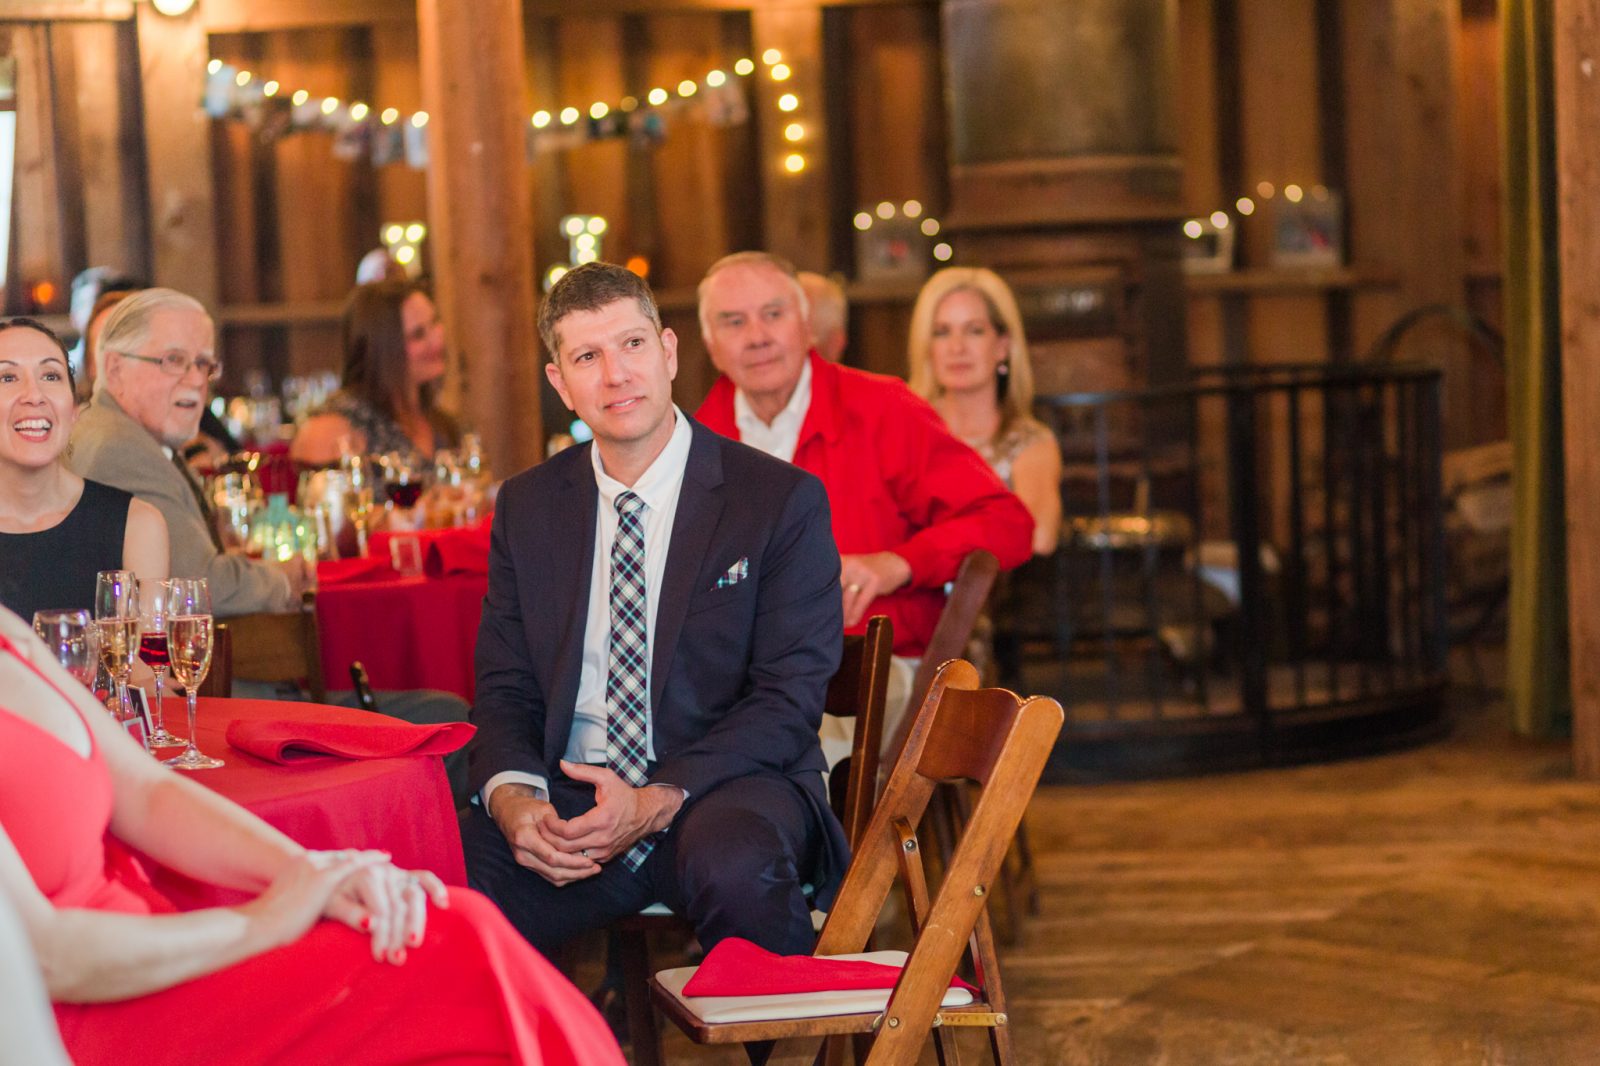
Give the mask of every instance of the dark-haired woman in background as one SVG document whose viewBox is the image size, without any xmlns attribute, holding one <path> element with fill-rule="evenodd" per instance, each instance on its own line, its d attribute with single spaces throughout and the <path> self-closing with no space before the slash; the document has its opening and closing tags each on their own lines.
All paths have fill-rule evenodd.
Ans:
<svg viewBox="0 0 1600 1066">
<path fill-rule="evenodd" d="M 453 417 L 434 405 L 435 391 L 445 371 L 444 335 L 437 309 L 427 293 L 414 283 L 387 281 L 357 287 L 345 305 L 341 328 L 344 363 L 341 388 L 301 426 L 291 445 L 291 458 L 304 465 L 321 466 L 337 462 L 343 453 L 377 454 L 396 451 L 430 459 L 437 449 L 457 446 L 461 430 Z"/>
<path fill-rule="evenodd" d="M 42 608 L 92 609 L 98 571 L 128 568 L 146 582 L 166 579 L 170 563 L 167 526 L 159 510 L 125 491 L 78 477 L 61 462 L 77 412 L 68 352 L 53 332 L 33 319 L 19 318 L 0 322 L 0 518 L 0 602 L 26 619 Z"/>
</svg>

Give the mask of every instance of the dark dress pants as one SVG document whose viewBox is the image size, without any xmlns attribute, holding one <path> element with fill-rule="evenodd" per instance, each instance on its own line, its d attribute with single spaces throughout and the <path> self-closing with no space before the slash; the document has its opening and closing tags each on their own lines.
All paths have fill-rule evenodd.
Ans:
<svg viewBox="0 0 1600 1066">
<path fill-rule="evenodd" d="M 780 954 L 810 954 L 816 940 L 802 886 L 814 873 L 822 834 L 812 802 L 795 782 L 778 774 L 761 774 L 732 780 L 702 797 L 693 797 L 638 870 L 630 873 L 619 856 L 603 865 L 598 875 L 558 887 L 516 862 L 506 841 L 483 807 L 475 805 L 461 816 L 461 827 L 470 887 L 493 899 L 515 927 L 539 950 L 547 954 L 584 931 L 601 928 L 659 900 L 689 920 L 707 951 L 724 937 L 739 936 Z M 552 801 L 562 818 L 572 818 L 593 806 L 593 787 L 558 775 L 551 782 Z"/>
</svg>

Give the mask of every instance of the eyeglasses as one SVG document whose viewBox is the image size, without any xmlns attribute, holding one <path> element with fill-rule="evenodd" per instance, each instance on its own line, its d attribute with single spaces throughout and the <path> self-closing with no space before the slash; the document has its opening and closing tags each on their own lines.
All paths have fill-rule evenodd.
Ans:
<svg viewBox="0 0 1600 1066">
<path fill-rule="evenodd" d="M 196 356 L 182 350 L 171 350 L 159 356 L 149 356 L 126 352 L 119 352 L 123 357 L 156 365 L 169 377 L 181 379 L 188 376 L 192 368 L 198 367 L 209 382 L 220 378 L 222 367 L 220 361 L 213 357 L 204 354 Z"/>
</svg>

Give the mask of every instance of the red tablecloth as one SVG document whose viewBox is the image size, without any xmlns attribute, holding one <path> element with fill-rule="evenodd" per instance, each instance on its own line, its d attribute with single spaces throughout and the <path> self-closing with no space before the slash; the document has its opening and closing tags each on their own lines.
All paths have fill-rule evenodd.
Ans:
<svg viewBox="0 0 1600 1066">
<path fill-rule="evenodd" d="M 476 545 L 481 549 L 484 565 L 475 569 L 485 570 L 490 533 L 490 519 L 486 518 L 474 524 L 461 527 L 426 529 L 411 531 L 377 530 L 370 534 L 368 544 L 368 555 L 385 560 L 391 560 L 390 541 L 400 537 L 415 539 L 418 543 L 423 561 L 429 565 L 429 572 L 437 572 L 437 565 L 440 561 L 436 553 L 430 560 L 430 552 L 436 552 L 439 546 L 452 543 L 459 545 Z"/>
<path fill-rule="evenodd" d="M 316 758 L 290 765 L 276 765 L 230 747 L 224 737 L 229 722 L 238 719 L 294 719 L 354 722 L 370 717 L 367 712 L 314 704 L 259 700 L 201 699 L 198 705 L 198 741 L 202 751 L 226 760 L 224 768 L 184 773 L 238 803 L 305 846 L 318 849 L 353 847 L 386 849 L 401 867 L 432 870 L 450 885 L 465 885 L 464 861 L 454 807 L 440 756 L 422 756 L 361 760 Z M 243 894 L 202 884 L 166 869 L 152 868 L 155 887 L 184 909 L 237 902 Z M 183 700 L 164 700 L 164 713 L 170 729 L 182 736 L 187 730 Z M 166 758 L 182 750 L 175 748 L 158 753 Z"/>
<path fill-rule="evenodd" d="M 473 658 L 487 578 L 477 574 L 403 577 L 389 570 L 365 579 L 318 586 L 317 607 L 324 675 L 329 690 L 350 689 L 349 665 L 356 659 L 364 663 L 374 690 L 401 690 L 425 688 L 454 692 L 471 702 L 474 690 Z"/>
</svg>

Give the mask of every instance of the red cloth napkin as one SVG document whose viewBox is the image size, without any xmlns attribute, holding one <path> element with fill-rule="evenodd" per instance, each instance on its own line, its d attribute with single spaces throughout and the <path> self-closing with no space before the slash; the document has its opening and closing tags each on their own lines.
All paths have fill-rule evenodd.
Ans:
<svg viewBox="0 0 1600 1066">
<path fill-rule="evenodd" d="M 394 572 L 390 562 L 385 558 L 363 556 L 344 559 L 321 561 L 317 567 L 317 580 L 320 585 L 334 585 L 354 582 L 381 576 L 392 576 Z"/>
<path fill-rule="evenodd" d="M 458 574 L 487 575 L 491 534 L 486 524 L 442 531 L 428 542 L 424 564 L 425 573 L 434 577 Z"/>
<path fill-rule="evenodd" d="M 727 938 L 710 950 L 682 992 L 688 996 L 731 996 L 799 994 L 812 992 L 893 988 L 901 975 L 901 967 L 879 963 L 812 956 L 780 956 L 742 938 Z M 958 977 L 953 977 L 950 986 L 964 988 L 976 995 L 978 990 Z"/>
<path fill-rule="evenodd" d="M 352 759 L 382 758 L 409 755 L 445 755 L 463 747 L 476 731 L 474 726 L 462 722 L 422 725 L 390 720 L 357 723 L 275 719 L 231 721 L 226 732 L 227 743 L 240 750 L 276 763 L 286 764 L 323 754 Z"/>
</svg>

